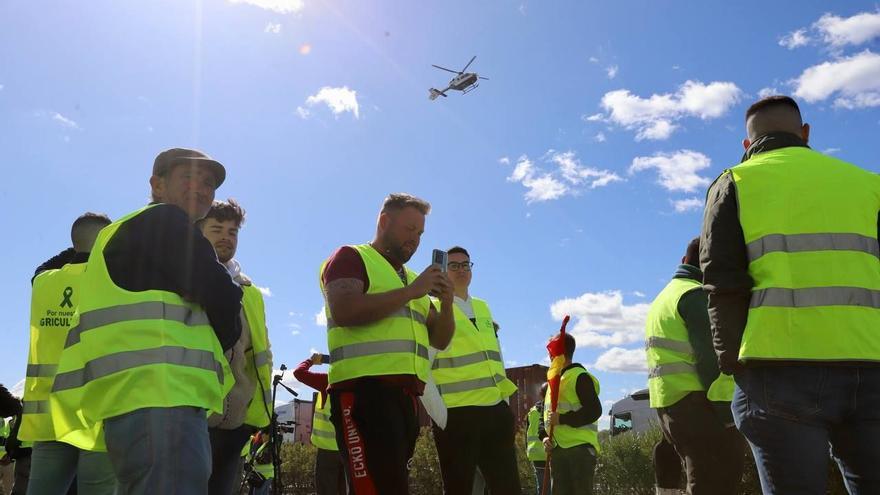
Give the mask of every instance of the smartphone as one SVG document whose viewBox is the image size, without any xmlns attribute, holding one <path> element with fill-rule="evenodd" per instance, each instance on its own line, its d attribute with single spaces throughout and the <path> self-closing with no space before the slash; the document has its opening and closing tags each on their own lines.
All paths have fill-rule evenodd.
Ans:
<svg viewBox="0 0 880 495">
<path fill-rule="evenodd" d="M 432 255 L 432 264 L 435 264 L 439 266 L 442 272 L 447 272 L 448 254 L 447 252 L 439 249 L 434 249 Z"/>
<path fill-rule="evenodd" d="M 326 354 L 321 354 L 321 364 L 330 364 L 331 360 L 330 355 Z"/>
</svg>

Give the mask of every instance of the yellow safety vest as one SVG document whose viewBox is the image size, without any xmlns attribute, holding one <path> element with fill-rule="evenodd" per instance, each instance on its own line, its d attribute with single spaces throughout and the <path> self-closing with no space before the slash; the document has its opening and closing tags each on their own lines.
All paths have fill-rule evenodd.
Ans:
<svg viewBox="0 0 880 495">
<path fill-rule="evenodd" d="M 258 288 L 252 285 L 241 286 L 243 291 L 242 306 L 250 329 L 251 343 L 252 347 L 247 354 L 247 361 L 245 367 L 246 374 L 256 385 L 255 392 L 246 412 L 245 423 L 258 428 L 263 428 L 269 424 L 271 413 L 275 410 L 272 401 L 272 361 L 270 353 L 270 346 L 265 318 L 264 300 Z"/>
<path fill-rule="evenodd" d="M 539 431 L 540 413 L 535 405 L 528 411 L 527 422 L 526 442 L 527 446 L 527 460 L 534 462 L 546 461 L 546 454 L 542 441 L 539 437 Z"/>
<path fill-rule="evenodd" d="M 122 225 L 148 209 L 151 205 L 130 214 L 104 228 L 98 235 L 80 284 L 81 298 L 59 362 L 50 400 L 55 431 L 60 440 L 69 441 L 64 437 L 71 432 L 90 427 L 103 420 L 144 408 L 189 406 L 202 408 L 218 413 L 222 412 L 223 400 L 234 380 L 219 343 L 202 308 L 186 301 L 177 294 L 160 290 L 131 292 L 116 286 L 108 273 L 103 251 Z M 73 444 L 85 450 L 102 450 L 104 446 Z"/>
<path fill-rule="evenodd" d="M 431 305 L 430 299 L 426 296 L 410 301 L 400 309 L 380 320 L 369 324 L 349 328 L 337 325 L 325 304 L 328 330 L 328 345 L 332 364 L 329 373 L 329 383 L 333 384 L 361 377 L 400 374 L 413 374 L 426 383 L 429 370 L 428 353 L 428 333 L 426 324 Z M 352 246 L 360 255 L 365 265 L 369 284 L 366 294 L 375 294 L 403 288 L 404 284 L 391 264 L 369 244 Z M 418 275 L 405 267 L 408 285 L 414 281 Z M 326 262 L 321 268 L 322 273 Z"/>
<path fill-rule="evenodd" d="M 86 267 L 85 263 L 65 264 L 62 268 L 42 272 L 33 281 L 31 305 L 30 344 L 22 407 L 23 411 L 18 438 L 23 441 L 55 441 L 56 437 L 50 411 L 49 398 L 58 364 L 79 300 L 79 281 Z M 97 443 L 101 432 L 100 424 L 95 427 L 70 434 L 81 436 L 80 442 Z"/>
<path fill-rule="evenodd" d="M 497 404 L 518 390 L 514 383 L 507 378 L 501 355 L 499 343 L 494 328 L 494 321 L 486 301 L 476 298 L 471 298 L 476 325 L 453 303 L 455 330 L 453 337 L 447 349 L 438 352 L 433 362 L 431 372 L 446 405 L 450 408 L 466 406 L 485 406 Z"/>
<path fill-rule="evenodd" d="M 311 441 L 313 445 L 320 449 L 332 451 L 338 451 L 335 428 L 330 420 L 331 408 L 329 394 L 325 400 L 322 399 L 322 394 L 318 392 L 315 399 L 312 426 Z"/>
<path fill-rule="evenodd" d="M 880 177 L 853 165 L 802 147 L 789 147 L 758 154 L 726 172 L 732 175 L 736 188 L 740 222 L 747 249 L 749 274 L 754 282 L 746 325 L 739 355 L 739 360 L 880 361 L 880 269 L 877 222 L 880 205 Z"/>
<path fill-rule="evenodd" d="M 580 410 L 582 406 L 576 392 L 576 386 L 577 378 L 583 374 L 587 374 L 592 380 L 597 396 L 600 392 L 600 386 L 598 380 L 581 366 L 574 366 L 565 371 L 560 380 L 557 412 L 561 414 Z M 559 447 L 568 448 L 584 444 L 591 444 L 599 453 L 598 430 L 598 424 L 595 422 L 591 424 L 577 427 L 559 424 L 554 427 L 554 441 Z M 549 387 L 545 396 L 544 413 L 545 424 L 549 425 L 549 414 L 551 410 L 551 395 Z"/>
</svg>

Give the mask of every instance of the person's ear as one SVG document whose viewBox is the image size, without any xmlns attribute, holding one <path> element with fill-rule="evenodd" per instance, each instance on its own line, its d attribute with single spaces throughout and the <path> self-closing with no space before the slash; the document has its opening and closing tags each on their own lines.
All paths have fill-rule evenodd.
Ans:
<svg viewBox="0 0 880 495">
<path fill-rule="evenodd" d="M 801 136 L 804 142 L 807 143 L 809 142 L 810 129 L 810 125 L 806 123 L 802 125 L 801 132 Z"/>
<path fill-rule="evenodd" d="M 153 199 L 158 201 L 162 200 L 165 186 L 165 182 L 164 178 L 159 176 L 154 175 L 150 177 L 151 192 Z"/>
<path fill-rule="evenodd" d="M 751 144 L 751 142 L 748 138 L 744 138 L 746 139 L 743 139 L 742 143 L 744 150 L 748 150 Z"/>
</svg>

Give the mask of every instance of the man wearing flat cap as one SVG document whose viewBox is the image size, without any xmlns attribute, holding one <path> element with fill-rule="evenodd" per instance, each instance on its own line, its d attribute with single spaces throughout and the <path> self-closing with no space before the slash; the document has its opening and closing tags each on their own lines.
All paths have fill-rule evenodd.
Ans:
<svg viewBox="0 0 880 495">
<path fill-rule="evenodd" d="M 224 353 L 237 341 L 241 331 L 239 316 L 242 291 L 216 257 L 212 245 L 193 224 L 205 215 L 226 175 L 223 165 L 197 150 L 174 148 L 157 155 L 150 180 L 153 202 L 102 229 L 95 243 L 83 279 L 79 305 L 61 357 L 51 399 L 53 418 L 59 437 L 82 428 L 83 423 L 103 423 L 106 447 L 122 494 L 186 493 L 206 495 L 211 468 L 211 457 L 206 411 L 222 412 L 222 400 L 233 381 Z"/>
</svg>

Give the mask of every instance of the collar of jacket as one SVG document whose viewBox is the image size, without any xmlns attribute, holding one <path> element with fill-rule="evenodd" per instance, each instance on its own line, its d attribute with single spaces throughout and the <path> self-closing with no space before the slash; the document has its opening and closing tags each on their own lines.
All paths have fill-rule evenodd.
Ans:
<svg viewBox="0 0 880 495">
<path fill-rule="evenodd" d="M 686 264 L 680 264 L 677 268 L 674 274 L 673 278 L 683 278 L 692 279 L 698 281 L 702 283 L 703 275 L 700 269 L 694 266 Z"/>
<path fill-rule="evenodd" d="M 69 263 L 72 264 L 87 263 L 90 253 L 88 252 L 77 252 L 73 257 Z"/>
<path fill-rule="evenodd" d="M 800 137 L 790 133 L 784 132 L 773 132 L 758 137 L 748 148 L 742 157 L 741 162 L 745 162 L 753 156 L 757 154 L 787 147 L 810 147 Z"/>
</svg>

